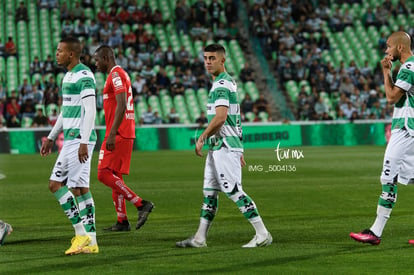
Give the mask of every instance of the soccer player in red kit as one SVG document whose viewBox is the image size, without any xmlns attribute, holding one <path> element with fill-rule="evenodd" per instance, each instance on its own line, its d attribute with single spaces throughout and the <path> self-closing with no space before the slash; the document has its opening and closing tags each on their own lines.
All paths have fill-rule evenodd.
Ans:
<svg viewBox="0 0 414 275">
<path fill-rule="evenodd" d="M 99 156 L 98 169 L 98 180 L 112 189 L 112 196 L 117 215 L 117 222 L 108 228 L 105 228 L 106 231 L 130 231 L 130 226 L 126 211 L 125 198 L 138 208 L 138 220 L 135 229 L 139 229 L 146 221 L 150 212 L 154 206 L 152 202 L 144 200 L 135 194 L 125 183 L 122 176 L 129 174 L 131 155 L 133 148 L 133 144 L 135 137 L 135 123 L 133 98 L 130 79 L 128 75 L 120 66 L 116 64 L 114 52 L 110 46 L 103 45 L 96 50 L 94 56 L 96 64 L 97 70 L 108 74 L 103 91 L 103 104 L 105 116 L 106 131 L 104 140 L 102 144 Z"/>
</svg>

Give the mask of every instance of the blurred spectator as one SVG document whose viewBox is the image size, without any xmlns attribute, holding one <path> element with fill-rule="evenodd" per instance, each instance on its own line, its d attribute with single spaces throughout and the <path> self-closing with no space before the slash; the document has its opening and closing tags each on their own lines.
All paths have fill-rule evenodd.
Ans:
<svg viewBox="0 0 414 275">
<path fill-rule="evenodd" d="M 33 61 L 30 64 L 30 74 L 31 76 L 36 73 L 40 73 L 39 74 L 43 73 L 43 63 L 41 62 L 40 61 L 38 56 L 35 56 Z"/>
<path fill-rule="evenodd" d="M 324 101 L 322 97 L 318 97 L 316 103 L 314 105 L 314 111 L 318 118 L 321 119 L 324 113 L 328 113 L 329 112 L 329 108 Z"/>
<path fill-rule="evenodd" d="M 171 82 L 164 68 L 162 67 L 161 66 L 156 76 L 157 81 L 157 85 L 160 90 L 163 89 L 169 89 L 171 84 Z"/>
<path fill-rule="evenodd" d="M 184 58 L 190 58 L 190 54 L 188 50 L 186 49 L 184 45 L 182 45 L 179 50 L 177 54 L 177 58 L 180 63 Z"/>
<path fill-rule="evenodd" d="M 200 22 L 196 21 L 192 28 L 191 28 L 189 33 L 192 39 L 195 40 L 201 40 L 205 39 L 205 35 L 206 35 L 208 31 Z"/>
<path fill-rule="evenodd" d="M 291 62 L 289 60 L 287 63 L 286 61 L 284 65 L 281 69 L 280 78 L 283 82 L 288 82 L 286 81 L 292 80 L 295 78 L 296 74 L 295 68 L 293 67 Z"/>
<path fill-rule="evenodd" d="M 176 109 L 173 106 L 170 110 L 170 111 L 167 116 L 168 118 L 168 123 L 172 124 L 179 123 L 179 115 L 180 114 L 176 113 Z"/>
<path fill-rule="evenodd" d="M 143 62 L 141 61 L 136 53 L 132 53 L 132 50 L 131 52 L 128 59 L 128 70 L 132 72 L 139 72 L 141 71 L 143 66 Z"/>
<path fill-rule="evenodd" d="M 66 2 L 62 2 L 64 3 L 61 3 L 59 10 L 60 20 L 62 22 L 68 19 L 70 19 L 70 13 Z"/>
<path fill-rule="evenodd" d="M 162 119 L 159 115 L 158 111 L 155 111 L 154 114 L 154 124 L 163 124 L 163 120 Z"/>
<path fill-rule="evenodd" d="M 197 0 L 192 6 L 192 18 L 202 26 L 206 26 L 207 21 L 207 17 L 208 9 L 207 4 L 202 0 Z"/>
<path fill-rule="evenodd" d="M 208 122 L 208 120 L 206 116 L 205 117 L 205 113 L 206 112 L 202 111 L 200 112 L 200 116 L 196 119 L 195 124 L 196 122 L 199 126 L 200 127 L 204 127 Z"/>
<path fill-rule="evenodd" d="M 156 76 L 156 74 L 153 69 L 153 67 L 149 64 L 145 64 L 141 72 L 141 76 L 147 79 L 147 80 L 152 78 L 152 77 Z"/>
<path fill-rule="evenodd" d="M 236 24 L 237 23 L 233 22 L 228 25 L 227 26 L 227 39 L 230 40 L 235 39 L 235 40 L 239 39 L 239 29 Z"/>
<path fill-rule="evenodd" d="M 50 126 L 54 126 L 58 118 L 58 115 L 57 110 L 55 107 L 48 116 L 48 122 Z"/>
<path fill-rule="evenodd" d="M 347 96 L 348 97 L 351 95 L 355 87 L 353 83 L 352 82 L 351 78 L 347 76 L 346 76 L 344 77 L 343 77 L 338 89 L 340 93 L 345 93 Z"/>
<path fill-rule="evenodd" d="M 152 60 L 154 65 L 164 66 L 165 61 L 164 60 L 164 52 L 163 52 L 161 47 L 159 45 L 155 50 L 152 55 Z"/>
<path fill-rule="evenodd" d="M 126 6 L 123 6 L 117 14 L 116 17 L 117 21 L 121 24 L 130 24 L 131 22 L 131 16 Z"/>
<path fill-rule="evenodd" d="M 140 24 L 144 23 L 143 22 L 143 16 L 144 16 L 142 11 L 138 7 L 134 7 L 136 8 L 131 12 L 130 13 L 130 17 L 132 22 Z"/>
<path fill-rule="evenodd" d="M 5 117 L 7 121 L 11 121 L 10 120 L 12 116 L 20 117 L 20 105 L 17 101 L 16 93 L 14 92 L 10 98 L 9 98 L 7 103 L 6 104 L 5 113 Z"/>
<path fill-rule="evenodd" d="M 216 28 L 214 34 L 215 41 L 216 40 L 229 40 L 229 36 L 227 27 L 226 26 L 223 22 L 220 22 Z"/>
<path fill-rule="evenodd" d="M 155 25 L 160 24 L 164 23 L 163 22 L 163 16 L 162 12 L 158 9 L 155 9 L 152 15 L 152 20 L 151 24 Z"/>
<path fill-rule="evenodd" d="M 43 73 L 47 74 L 52 73 L 52 74 L 56 74 L 57 70 L 56 64 L 54 60 L 53 60 L 51 55 L 48 55 L 46 60 L 44 61 L 42 65 L 43 69 Z"/>
<path fill-rule="evenodd" d="M 175 81 L 172 83 L 170 87 L 171 95 L 174 97 L 178 95 L 184 95 L 185 88 L 182 82 L 181 77 L 177 76 L 179 77 L 175 77 Z"/>
<path fill-rule="evenodd" d="M 37 108 L 36 113 L 36 114 L 33 119 L 32 123 L 32 127 L 45 127 L 49 126 L 49 122 L 48 118 L 44 115 L 43 110 L 42 108 Z"/>
<path fill-rule="evenodd" d="M 92 36 L 92 38 L 91 42 L 89 46 L 89 53 L 92 57 L 94 55 L 96 50 L 100 45 L 100 44 L 97 37 L 96 36 Z"/>
<path fill-rule="evenodd" d="M 367 29 L 369 26 L 373 26 L 378 27 L 379 24 L 378 24 L 375 13 L 373 11 L 370 7 L 368 7 L 362 17 L 362 22 Z"/>
<path fill-rule="evenodd" d="M 81 0 L 81 6 L 84 8 L 90 8 L 94 9 L 95 5 L 94 7 L 94 1 L 92 0 Z"/>
<path fill-rule="evenodd" d="M 125 56 L 122 50 L 118 50 L 118 52 L 116 56 L 116 64 L 117 64 L 123 68 L 128 68 L 128 60 Z"/>
<path fill-rule="evenodd" d="M 124 34 L 123 41 L 124 48 L 133 47 L 134 47 L 137 41 L 137 38 L 135 33 L 131 28 L 130 31 L 128 33 Z"/>
<path fill-rule="evenodd" d="M 75 36 L 79 38 L 81 37 L 85 39 L 87 39 L 89 36 L 89 29 L 87 25 L 86 27 L 84 20 L 82 19 L 81 18 L 75 26 L 73 32 Z"/>
<path fill-rule="evenodd" d="M 225 16 L 226 18 L 227 24 L 231 25 L 233 23 L 237 22 L 238 18 L 238 8 L 235 0 L 225 0 L 224 11 Z"/>
<path fill-rule="evenodd" d="M 100 10 L 99 8 L 99 11 L 96 16 L 98 21 L 101 26 L 105 26 L 103 25 L 108 22 L 109 18 L 109 16 L 107 12 L 106 11 L 104 6 L 101 6 Z"/>
<path fill-rule="evenodd" d="M 154 114 L 150 105 L 148 105 L 147 110 L 147 111 L 143 113 L 140 120 L 140 124 L 154 124 L 155 120 L 155 118 Z"/>
<path fill-rule="evenodd" d="M 5 51 L 6 57 L 11 56 L 19 57 L 18 56 L 17 49 L 12 37 L 10 36 L 9 35 L 7 43 L 5 45 Z"/>
<path fill-rule="evenodd" d="M 185 1 L 181 0 L 176 1 L 176 6 L 174 12 L 175 12 L 176 26 L 176 30 L 179 35 L 182 31 L 184 34 L 188 34 L 188 26 L 189 22 L 188 22 L 190 15 L 190 10 Z"/>
<path fill-rule="evenodd" d="M 1 36 L 0 39 L 0 56 L 4 56 L 5 54 L 5 46 L 1 39 Z"/>
<path fill-rule="evenodd" d="M 12 115 L 7 121 L 7 127 L 10 128 L 19 128 L 20 126 L 20 121 L 16 115 Z"/>
<path fill-rule="evenodd" d="M 27 78 L 24 78 L 23 83 L 19 86 L 19 90 L 20 94 L 32 94 L 32 85 L 29 83 Z M 32 95 L 31 97 L 33 97 Z"/>
<path fill-rule="evenodd" d="M 25 99 L 21 101 L 23 102 L 20 109 L 20 116 L 18 117 L 22 118 L 26 117 L 33 118 L 35 114 L 35 106 L 33 102 L 33 99 L 29 97 L 30 98 L 25 98 Z"/>
<path fill-rule="evenodd" d="M 319 38 L 318 43 L 317 42 L 319 48 L 323 51 L 324 50 L 329 50 L 330 48 L 330 43 L 329 39 L 326 35 L 326 32 L 324 31 L 321 32 L 321 37 Z"/>
<path fill-rule="evenodd" d="M 29 22 L 27 21 L 29 21 L 27 8 L 26 7 L 23 1 L 20 1 L 19 6 L 16 8 L 15 17 L 16 22 L 21 21 Z"/>
<path fill-rule="evenodd" d="M 143 92 L 143 88 L 146 82 L 146 81 L 145 77 L 144 79 L 139 73 L 135 75 L 135 78 L 132 84 L 132 88 L 134 93 L 134 102 L 137 103 L 141 100 Z"/>
<path fill-rule="evenodd" d="M 177 62 L 177 58 L 175 52 L 173 51 L 171 46 L 168 46 L 167 50 L 164 52 L 164 56 L 165 66 L 169 65 L 176 66 Z"/>
<path fill-rule="evenodd" d="M 142 9 L 143 17 L 143 23 L 151 23 L 152 21 L 152 10 L 149 4 L 149 2 L 150 1 L 146 0 L 143 5 L 141 11 Z"/>
<path fill-rule="evenodd" d="M 243 67 L 240 71 L 239 77 L 242 82 L 244 83 L 248 81 L 254 81 L 254 75 L 253 71 L 250 66 L 248 62 L 245 62 Z"/>
<path fill-rule="evenodd" d="M 340 107 L 344 114 L 348 119 L 350 119 L 353 113 L 353 112 L 357 112 L 356 108 L 352 105 L 352 102 L 348 100 L 345 104 L 341 105 Z"/>
<path fill-rule="evenodd" d="M 189 68 L 184 71 L 184 74 L 182 78 L 183 81 L 182 82 L 184 86 L 185 89 L 190 88 L 196 89 L 197 81 L 196 77 L 193 75 L 190 68 Z"/>
<path fill-rule="evenodd" d="M 409 15 L 409 13 L 410 11 L 405 2 L 405 0 L 400 0 L 397 2 L 396 13 L 398 14 Z"/>
<path fill-rule="evenodd" d="M 254 106 L 258 110 L 259 114 L 261 112 L 266 112 L 270 117 L 270 107 L 267 100 L 264 95 L 265 94 L 260 94 L 258 99 L 255 101 Z"/>
<path fill-rule="evenodd" d="M 62 37 L 72 36 L 71 35 L 73 34 L 74 28 L 72 21 L 69 19 L 65 19 L 61 26 L 61 33 Z"/>
<path fill-rule="evenodd" d="M 244 98 L 241 103 L 241 111 L 245 113 L 251 112 L 253 111 L 254 101 L 253 101 L 248 93 L 246 93 Z"/>
<path fill-rule="evenodd" d="M 71 12 L 71 19 L 74 20 L 80 19 L 84 19 L 84 13 L 83 9 L 80 4 L 79 1 L 76 1 L 74 7 L 72 7 Z"/>
<path fill-rule="evenodd" d="M 221 5 L 218 1 L 219 0 L 212 0 L 209 6 L 208 5 L 208 9 L 210 17 L 210 22 L 209 22 L 212 26 L 213 31 L 215 31 L 218 27 L 219 26 L 221 13 L 223 9 Z"/>
<path fill-rule="evenodd" d="M 43 102 L 43 91 L 41 90 L 39 90 L 38 85 L 33 85 L 32 88 L 33 100 L 35 104 L 38 104 Z"/>
</svg>

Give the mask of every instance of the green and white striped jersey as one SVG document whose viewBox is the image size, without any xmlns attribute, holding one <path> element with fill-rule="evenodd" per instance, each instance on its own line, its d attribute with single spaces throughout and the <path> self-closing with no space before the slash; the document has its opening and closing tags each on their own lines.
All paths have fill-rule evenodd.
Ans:
<svg viewBox="0 0 414 275">
<path fill-rule="evenodd" d="M 403 95 L 399 101 L 394 105 L 394 109 L 392 121 L 392 125 L 391 130 L 397 130 L 404 127 L 408 130 L 411 136 L 414 136 L 414 56 L 410 56 L 403 65 L 402 64 L 397 75 L 396 81 L 394 85 L 400 88 L 405 91 L 405 95 Z"/>
<path fill-rule="evenodd" d="M 79 63 L 72 70 L 67 72 L 64 77 L 62 83 L 62 114 L 64 138 L 65 141 L 81 137 L 83 133 L 84 107 L 82 104 L 82 98 L 89 96 L 95 96 L 96 82 L 93 73 L 86 65 Z M 89 142 L 94 142 L 98 139 L 94 128 L 89 138 Z"/>
<path fill-rule="evenodd" d="M 227 72 L 223 72 L 217 76 L 214 81 L 208 97 L 207 110 L 207 116 L 209 124 L 216 114 L 215 108 L 218 106 L 227 106 L 228 108 L 227 118 L 224 124 L 218 132 L 213 136 L 209 138 L 210 150 L 219 150 L 224 142 L 226 147 L 233 151 L 243 151 L 242 136 L 242 131 L 240 113 L 240 108 L 238 101 L 237 85 L 235 82 Z"/>
</svg>

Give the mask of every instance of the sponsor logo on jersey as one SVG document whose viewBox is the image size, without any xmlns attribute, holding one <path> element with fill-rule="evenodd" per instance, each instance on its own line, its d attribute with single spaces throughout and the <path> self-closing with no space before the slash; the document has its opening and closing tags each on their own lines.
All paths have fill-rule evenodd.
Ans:
<svg viewBox="0 0 414 275">
<path fill-rule="evenodd" d="M 104 100 L 109 98 L 109 95 L 107 94 L 103 94 L 103 98 Z"/>
<path fill-rule="evenodd" d="M 64 101 L 71 101 L 71 97 L 65 97 L 64 95 L 63 100 Z"/>
<path fill-rule="evenodd" d="M 112 81 L 115 88 L 115 89 L 119 89 L 123 87 L 122 79 L 118 76 L 114 77 L 113 77 Z"/>
</svg>

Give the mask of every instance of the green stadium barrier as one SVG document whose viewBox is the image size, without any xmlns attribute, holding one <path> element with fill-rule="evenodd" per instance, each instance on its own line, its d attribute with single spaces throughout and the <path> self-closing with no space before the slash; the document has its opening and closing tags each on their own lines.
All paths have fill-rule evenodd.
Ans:
<svg viewBox="0 0 414 275">
<path fill-rule="evenodd" d="M 390 122 L 377 121 L 379 122 L 339 123 L 325 124 L 327 123 L 285 124 L 266 123 L 260 124 L 252 123 L 243 125 L 243 141 L 245 149 L 256 148 L 269 148 L 297 146 L 313 146 L 336 145 L 350 146 L 359 145 L 385 145 L 389 134 Z M 151 151 L 160 150 L 194 150 L 196 140 L 203 130 L 195 125 L 196 124 L 186 127 L 179 125 L 164 125 L 160 127 L 155 127 L 145 126 L 136 128 L 136 137 L 134 145 L 135 150 Z M 13 129 L 0 132 L 0 153 L 25 154 L 39 153 L 43 139 L 47 137 L 49 129 Z M 94 151 L 99 151 L 105 132 L 105 127 L 97 127 L 98 140 Z M 62 144 L 62 136 L 53 149 L 53 151 L 58 151 Z"/>
</svg>

